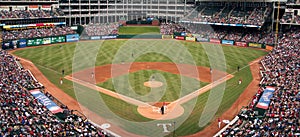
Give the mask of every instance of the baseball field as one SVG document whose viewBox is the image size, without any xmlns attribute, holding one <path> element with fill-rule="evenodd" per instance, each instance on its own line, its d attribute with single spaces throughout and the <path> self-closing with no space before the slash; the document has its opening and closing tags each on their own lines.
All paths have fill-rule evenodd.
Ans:
<svg viewBox="0 0 300 137">
<path fill-rule="evenodd" d="M 131 133 L 147 136 L 182 136 L 194 134 L 200 131 L 211 122 L 212 119 L 219 116 L 232 106 L 232 105 L 249 84 L 252 80 L 249 64 L 252 61 L 268 53 L 258 49 L 216 45 L 208 43 L 200 43 L 170 40 L 130 40 L 118 40 L 90 41 L 43 46 L 32 48 L 28 48 L 14 52 L 15 55 L 27 59 L 34 63 L 47 79 L 83 105 L 100 116 Z M 170 116 L 163 117 L 158 113 L 152 111 L 155 107 L 160 108 L 162 102 L 169 104 Z M 174 123 L 174 130 L 169 127 L 169 132 L 164 132 L 158 123 Z M 199 93 L 194 91 L 206 87 L 210 87 L 207 91 Z M 242 79 L 242 83 L 238 85 L 238 79 Z M 221 74 L 216 77 L 212 78 L 213 74 Z M 63 84 L 60 84 L 60 78 L 63 78 Z M 190 99 L 183 100 L 184 98 L 190 96 Z M 225 81 L 221 76 L 226 76 Z M 156 84 L 151 84 L 151 82 L 156 82 Z M 216 114 L 212 111 L 216 109 Z M 149 108 L 147 105 L 154 106 Z M 200 124 L 202 120 L 204 125 Z M 213 90 L 214 94 L 210 94 Z"/>
</svg>

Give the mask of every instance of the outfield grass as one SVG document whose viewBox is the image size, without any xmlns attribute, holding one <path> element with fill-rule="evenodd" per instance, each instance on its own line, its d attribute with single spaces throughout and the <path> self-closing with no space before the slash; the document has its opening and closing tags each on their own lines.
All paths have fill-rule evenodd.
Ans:
<svg viewBox="0 0 300 137">
<path fill-rule="evenodd" d="M 198 81 L 197 79 L 187 77 L 160 71 L 156 70 L 141 70 L 139 71 L 112 78 L 104 82 L 97 84 L 97 85 L 116 92 L 115 85 L 114 87 L 113 80 L 122 90 L 117 91 L 118 93 L 134 98 L 138 99 L 145 102 L 151 102 L 155 101 L 164 102 L 171 102 L 176 100 L 181 97 L 186 95 L 208 84 L 208 83 Z M 144 82 L 150 81 L 152 76 L 155 76 L 155 80 L 163 83 L 163 86 L 156 88 L 151 88 L 144 86 Z M 155 93 L 147 96 L 151 91 Z"/>
<path fill-rule="evenodd" d="M 189 51 L 197 65 L 209 67 L 219 64 L 214 62 L 210 63 L 209 59 L 220 56 L 224 51 L 226 63 L 226 72 L 230 73 L 234 73 L 235 77 L 226 82 L 226 88 L 221 106 L 218 111 L 215 117 L 221 115 L 225 110 L 229 108 L 232 104 L 245 89 L 252 79 L 249 67 L 246 66 L 249 62 L 259 57 L 267 54 L 266 52 L 250 48 L 242 48 L 230 46 L 225 46 L 219 47 L 220 50 L 212 44 L 203 44 L 181 41 L 177 41 L 181 44 Z M 66 79 L 63 85 L 59 85 L 59 79 L 61 76 L 61 70 L 64 69 L 67 75 L 72 73 L 72 62 L 74 59 L 74 53 L 76 50 L 76 44 L 62 45 L 61 49 L 59 45 L 41 47 L 32 49 L 28 48 L 14 52 L 14 54 L 32 61 L 50 81 L 74 98 L 77 99 L 74 93 L 74 84 Z M 131 58 L 131 53 L 137 54 L 138 53 L 137 49 L 148 50 L 150 46 L 157 45 L 159 49 L 165 52 L 170 52 L 180 57 L 182 55 L 173 48 L 169 46 L 164 46 L 169 44 L 168 40 L 161 41 L 145 40 L 109 40 L 105 41 L 101 41 L 85 42 L 81 45 L 79 44 L 81 48 L 78 52 L 82 54 L 78 57 L 87 60 L 91 60 L 92 57 L 91 53 L 97 53 L 95 64 L 87 61 L 83 61 L 78 64 L 76 70 L 80 70 L 92 67 L 95 65 L 97 66 L 114 63 L 114 57 L 122 47 L 126 48 L 125 52 L 120 53 L 122 58 L 128 61 L 127 58 Z M 136 112 L 137 107 L 115 98 L 106 95 L 100 94 L 100 96 L 111 110 L 118 116 L 131 121 L 149 121 L 149 119 L 143 117 Z M 199 118 L 200 117 L 206 102 L 209 92 L 208 92 L 198 97 L 196 106 L 189 117 L 176 131 L 176 135 L 186 135 L 197 132 L 202 129 L 198 126 Z M 172 59 L 157 53 L 149 53 L 138 56 L 134 61 L 139 62 L 170 62 Z M 88 101 L 97 101 L 92 98 L 82 103 L 105 118 L 106 111 L 100 107 Z M 154 133 L 150 131 L 144 133 L 142 129 L 138 130 L 133 126 L 129 126 L 125 124 L 117 124 L 127 130 L 132 132 L 146 135 Z M 83 93 L 82 96 L 99 92 L 79 86 Z M 237 80 L 242 77 L 244 82 L 241 85 L 237 86 Z M 239 72 L 235 73 L 237 66 L 246 67 Z M 189 108 L 189 102 L 183 105 L 185 108 Z M 99 51 L 94 49 L 100 47 Z"/>
<path fill-rule="evenodd" d="M 119 31 L 119 34 L 160 34 L 160 28 L 156 26 L 124 26 L 120 27 L 118 31 Z"/>
</svg>

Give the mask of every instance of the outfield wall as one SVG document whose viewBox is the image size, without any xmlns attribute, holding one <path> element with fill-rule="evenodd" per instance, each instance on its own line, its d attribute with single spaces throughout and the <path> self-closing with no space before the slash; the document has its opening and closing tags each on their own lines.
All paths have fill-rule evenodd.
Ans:
<svg viewBox="0 0 300 137">
<path fill-rule="evenodd" d="M 9 49 L 22 48 L 26 47 L 43 45 L 59 43 L 68 42 L 76 42 L 80 40 L 95 40 L 116 39 L 173 39 L 186 41 L 195 42 L 206 42 L 218 44 L 237 46 L 244 47 L 262 48 L 270 51 L 273 49 L 273 45 L 269 45 L 260 43 L 244 42 L 231 40 L 221 39 L 213 39 L 202 37 L 198 34 L 189 34 L 181 32 L 176 32 L 172 35 L 151 34 L 135 35 L 108 35 L 94 36 L 80 37 L 79 34 L 72 34 L 61 36 L 57 36 L 47 37 L 37 38 L 23 39 L 8 41 L 2 42 L 2 49 Z"/>
<path fill-rule="evenodd" d="M 35 38 L 23 39 L 7 41 L 2 42 L 2 49 L 8 49 L 23 48 L 27 47 L 43 45 L 52 44 L 67 42 L 75 42 L 79 40 L 79 35 L 77 34 L 70 34 L 68 35 L 55 36 L 47 37 L 39 37 Z"/>
</svg>

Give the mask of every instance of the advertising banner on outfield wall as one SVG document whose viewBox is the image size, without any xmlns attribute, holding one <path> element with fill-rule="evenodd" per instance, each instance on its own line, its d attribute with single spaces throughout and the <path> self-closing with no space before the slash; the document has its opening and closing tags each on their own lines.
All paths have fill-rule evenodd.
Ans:
<svg viewBox="0 0 300 137">
<path fill-rule="evenodd" d="M 41 38 L 36 38 L 35 41 L 35 45 L 42 45 L 43 43 L 43 39 Z"/>
<path fill-rule="evenodd" d="M 66 35 L 66 42 L 74 42 L 79 41 L 79 34 L 69 34 L 71 35 Z"/>
<path fill-rule="evenodd" d="M 101 39 L 116 39 L 117 37 L 117 35 L 110 35 L 106 36 L 101 36 Z"/>
<path fill-rule="evenodd" d="M 235 42 L 235 45 L 238 46 L 247 47 L 247 43 L 245 42 Z"/>
<path fill-rule="evenodd" d="M 41 44 L 51 44 L 51 38 L 49 37 L 47 38 L 43 38 L 43 43 Z"/>
<path fill-rule="evenodd" d="M 209 39 L 208 38 L 196 37 L 196 41 L 201 42 L 209 42 Z"/>
<path fill-rule="evenodd" d="M 220 40 L 218 39 L 210 39 L 211 44 L 212 43 L 215 43 L 220 44 Z"/>
<path fill-rule="evenodd" d="M 51 44 L 53 44 L 61 42 L 65 42 L 65 37 L 63 36 L 53 36 L 55 37 L 51 37 Z M 62 39 L 60 38 L 63 37 Z"/>
<path fill-rule="evenodd" d="M 20 39 L 18 44 L 18 48 L 23 48 L 27 46 L 26 39 Z"/>
<path fill-rule="evenodd" d="M 27 46 L 35 46 L 42 45 L 43 41 L 43 39 L 41 38 L 37 38 L 33 39 L 27 39 Z"/>
<path fill-rule="evenodd" d="M 175 39 L 180 40 L 184 40 L 186 38 L 182 36 L 175 36 Z"/>
<path fill-rule="evenodd" d="M 230 45 L 234 45 L 234 41 L 232 40 L 222 40 L 222 44 Z"/>
<path fill-rule="evenodd" d="M 51 37 L 51 44 L 54 44 L 58 42 L 56 42 L 57 40 L 56 39 L 58 38 L 56 37 Z"/>
<path fill-rule="evenodd" d="M 34 46 L 35 40 L 36 39 L 27 39 L 27 46 Z"/>
<path fill-rule="evenodd" d="M 173 39 L 173 35 L 162 35 L 162 39 Z"/>
<path fill-rule="evenodd" d="M 4 50 L 8 49 L 12 49 L 13 47 L 12 42 L 10 41 L 8 42 L 3 42 L 2 45 L 2 49 Z"/>
<path fill-rule="evenodd" d="M 185 40 L 188 41 L 193 41 L 193 42 L 197 40 L 193 37 L 185 37 Z"/>
<path fill-rule="evenodd" d="M 102 38 L 99 36 L 91 36 L 90 39 L 93 40 L 100 40 Z"/>
<path fill-rule="evenodd" d="M 249 43 L 249 47 L 251 47 L 262 48 L 262 44 L 253 43 Z"/>
</svg>

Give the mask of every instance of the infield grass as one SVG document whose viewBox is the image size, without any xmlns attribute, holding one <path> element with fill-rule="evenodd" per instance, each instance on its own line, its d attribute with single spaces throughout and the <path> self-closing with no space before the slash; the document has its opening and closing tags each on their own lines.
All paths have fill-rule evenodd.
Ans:
<svg viewBox="0 0 300 137">
<path fill-rule="evenodd" d="M 62 77 L 61 70 L 64 69 L 67 75 L 72 74 L 72 63 L 76 49 L 76 43 L 71 43 L 67 44 L 61 44 L 63 46 L 60 48 L 59 44 L 51 46 L 41 46 L 37 48 L 28 48 L 14 52 L 14 54 L 32 61 L 51 82 L 63 90 L 68 94 L 79 101 L 77 96 L 87 96 L 85 99 L 81 100 L 83 105 L 87 106 L 91 110 L 108 119 L 109 119 L 113 116 L 107 114 L 104 108 L 107 107 L 118 116 L 130 121 L 149 121 L 149 119 L 143 117 L 136 111 L 138 107 L 115 98 L 101 94 L 97 91 L 78 85 L 76 86 L 80 92 L 75 95 L 74 90 L 75 83 L 64 79 L 64 84 L 60 86 L 59 81 L 60 77 Z M 226 87 L 221 104 L 215 117 L 217 117 L 227 110 L 245 89 L 252 79 L 251 73 L 249 67 L 247 66 L 249 62 L 259 57 L 267 54 L 267 52 L 250 48 L 242 48 L 230 46 L 225 46 L 217 47 L 212 44 L 203 44 L 181 41 L 177 41 L 181 44 L 189 51 L 193 58 L 196 65 L 210 67 L 216 67 L 220 64 L 216 62 L 209 63 L 209 59 L 219 56 L 224 53 L 226 64 L 226 73 L 233 73 L 234 77 L 226 82 Z M 76 70 L 81 70 L 95 66 L 110 64 L 114 61 L 114 57 L 122 46 L 127 49 L 125 52 L 119 53 L 122 59 L 128 61 L 132 53 L 137 54 L 138 45 L 139 46 L 146 50 L 151 46 L 155 44 L 159 46 L 165 52 L 170 51 L 176 55 L 181 56 L 181 54 L 175 51 L 173 52 L 174 48 L 164 46 L 168 44 L 168 40 L 159 40 L 155 41 L 151 40 L 130 40 L 130 42 L 126 40 L 109 40 L 105 41 L 84 42 L 81 46 L 79 57 L 86 60 L 90 60 L 94 57 L 88 53 L 97 52 L 96 61 L 97 62 L 93 63 L 83 61 L 78 64 Z M 196 104 L 188 118 L 176 131 L 176 136 L 187 135 L 200 131 L 203 127 L 198 126 L 200 116 L 206 104 L 209 93 L 208 91 L 197 98 Z M 140 62 L 169 62 L 173 60 L 159 53 L 148 53 L 141 55 L 133 61 Z M 134 126 L 130 126 L 120 123 L 119 126 L 131 132 L 144 135 L 151 135 L 155 131 L 143 131 L 143 129 L 137 130 Z M 108 105 L 104 106 L 98 106 L 90 102 L 96 102 L 99 101 L 91 97 L 92 95 L 98 96 Z M 241 85 L 237 85 L 238 78 L 243 78 L 243 82 Z M 190 102 L 188 102 L 182 106 L 187 109 L 190 107 Z M 236 72 L 237 65 L 241 67 L 241 71 Z M 101 46 L 99 51 L 94 51 L 95 47 Z M 147 90 L 144 92 L 138 94 L 145 94 L 149 92 Z M 134 77 L 136 74 L 129 74 Z M 145 80 L 149 77 L 145 76 Z M 107 85 L 108 89 L 111 85 Z M 162 130 L 160 128 L 155 130 Z M 192 63 L 190 60 L 188 63 Z M 132 45 L 129 47 L 125 46 Z"/>
<path fill-rule="evenodd" d="M 112 78 L 104 82 L 97 84 L 97 85 L 124 95 L 134 98 L 138 99 L 144 102 L 152 102 L 156 101 L 161 102 L 171 102 L 176 100 L 183 96 L 184 96 L 208 84 L 208 83 L 198 81 L 197 79 L 187 77 L 160 71 L 156 70 L 141 70 L 139 71 Z M 153 88 L 148 87 L 144 86 L 144 82 L 151 81 L 152 76 L 155 76 L 155 81 L 163 82 L 161 87 Z M 147 95 L 151 92 L 156 93 L 154 94 Z"/>
</svg>

